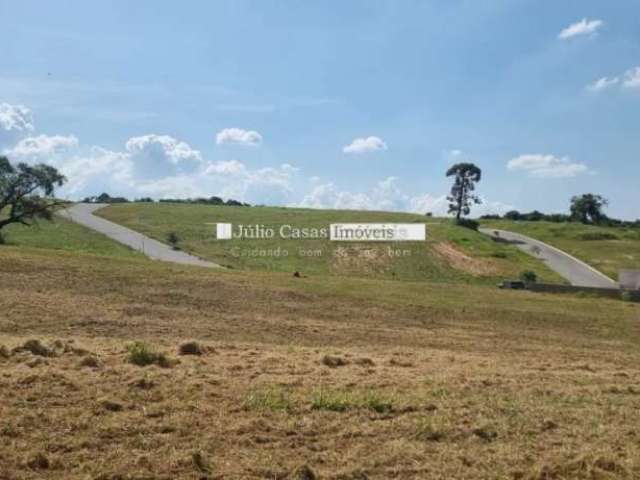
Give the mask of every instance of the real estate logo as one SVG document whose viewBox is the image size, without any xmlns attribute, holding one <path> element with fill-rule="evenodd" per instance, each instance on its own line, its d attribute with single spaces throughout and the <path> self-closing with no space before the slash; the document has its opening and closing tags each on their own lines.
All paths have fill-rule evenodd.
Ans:
<svg viewBox="0 0 640 480">
<path fill-rule="evenodd" d="M 332 241 L 353 242 L 385 242 L 422 241 L 426 240 L 426 225 L 422 223 L 403 224 L 399 223 L 349 223 L 331 224 L 327 227 L 317 228 L 297 227 L 285 224 L 276 229 L 272 227 L 260 224 L 250 225 L 236 225 L 235 231 L 231 223 L 216 223 L 216 238 L 220 240 L 241 239 L 272 239 L 278 237 L 285 240 L 298 239 L 328 239 Z"/>
<path fill-rule="evenodd" d="M 216 238 L 219 240 L 228 240 L 232 239 L 232 223 L 216 223 Z"/>
</svg>

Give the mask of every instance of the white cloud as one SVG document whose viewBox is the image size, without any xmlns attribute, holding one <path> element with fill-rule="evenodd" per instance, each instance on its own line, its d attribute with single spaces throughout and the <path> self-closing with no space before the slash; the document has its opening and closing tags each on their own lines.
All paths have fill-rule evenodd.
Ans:
<svg viewBox="0 0 640 480">
<path fill-rule="evenodd" d="M 216 134 L 216 143 L 220 145 L 223 144 L 230 144 L 250 146 L 259 146 L 262 142 L 262 137 L 258 132 L 250 130 L 246 130 L 238 128 L 225 128 Z"/>
<path fill-rule="evenodd" d="M 78 139 L 74 136 L 65 136 L 55 135 L 51 136 L 45 135 L 38 135 L 38 136 L 22 138 L 14 147 L 6 151 L 10 157 L 35 158 L 40 158 L 62 153 L 78 147 Z"/>
<path fill-rule="evenodd" d="M 192 148 L 186 143 L 169 136 L 163 135 L 149 134 L 142 136 L 130 138 L 126 143 L 125 147 L 134 166 L 135 175 L 142 178 L 157 178 L 193 172 L 204 162 L 200 152 Z"/>
<path fill-rule="evenodd" d="M 34 130 L 34 126 L 31 112 L 28 108 L 21 105 L 13 105 L 6 103 L 0 103 L 0 146 L 7 146 L 12 145 L 20 139 L 31 134 Z"/>
<path fill-rule="evenodd" d="M 447 195 L 435 196 L 427 193 L 422 195 L 415 196 L 410 199 L 410 207 L 409 211 L 417 213 L 425 213 L 430 212 L 436 216 L 445 216 L 449 215 L 448 211 L 449 203 L 447 199 Z M 482 203 L 478 205 L 474 205 L 470 216 L 477 217 L 490 214 L 497 214 L 501 215 L 516 208 L 512 205 L 497 201 L 492 201 L 482 198 Z"/>
<path fill-rule="evenodd" d="M 619 84 L 620 81 L 618 77 L 611 77 L 613 78 L 606 77 L 602 77 L 596 81 L 591 84 L 587 85 L 586 90 L 593 92 L 598 92 L 609 88 Z"/>
<path fill-rule="evenodd" d="M 604 24 L 603 20 L 598 19 L 594 20 L 588 20 L 587 18 L 583 18 L 582 20 L 573 24 L 562 30 L 558 36 L 559 39 L 566 40 L 577 36 L 588 35 L 592 35 L 596 33 Z"/>
<path fill-rule="evenodd" d="M 135 191 L 135 185 L 132 175 L 132 166 L 128 153 L 111 151 L 94 145 L 84 152 L 77 151 L 72 157 L 61 157 L 47 162 L 58 168 L 68 178 L 68 182 L 61 191 L 76 198 L 84 196 L 97 195 L 105 191 L 116 195 L 133 195 Z"/>
<path fill-rule="evenodd" d="M 298 172 L 297 168 L 289 164 L 283 164 L 276 167 L 269 167 L 253 169 L 236 160 L 210 162 L 203 171 L 198 180 L 216 191 L 216 195 L 254 203 L 280 204 L 289 202 L 293 191 L 293 184 Z"/>
<path fill-rule="evenodd" d="M 570 161 L 567 157 L 559 158 L 553 155 L 527 154 L 512 158 L 507 164 L 508 169 L 514 171 L 525 171 L 529 172 L 531 176 L 545 178 L 552 178 L 573 177 L 579 174 L 591 172 L 589 168 L 584 164 Z"/>
<path fill-rule="evenodd" d="M 410 203 L 410 211 L 418 213 L 425 213 L 430 212 L 437 216 L 443 216 L 448 214 L 448 206 L 447 195 L 436 196 L 426 193 L 411 198 Z"/>
<path fill-rule="evenodd" d="M 365 138 L 358 138 L 354 139 L 351 143 L 343 148 L 343 152 L 345 153 L 352 154 L 350 153 L 358 154 L 375 151 L 383 150 L 387 150 L 387 146 L 383 140 L 378 137 L 374 136 L 370 136 Z"/>
<path fill-rule="evenodd" d="M 406 210 L 408 197 L 398 188 L 398 177 L 389 177 L 377 183 L 375 187 L 366 192 L 357 192 L 341 191 L 332 183 L 314 185 L 312 189 L 296 206 L 314 208 L 346 209 L 357 210 L 379 210 L 402 211 Z"/>
<path fill-rule="evenodd" d="M 631 89 L 640 88 L 640 66 L 637 66 L 628 70 L 622 76 L 607 77 L 603 77 L 591 84 L 587 85 L 586 90 L 593 92 L 598 92 L 614 86 L 620 85 L 625 88 Z"/>
<path fill-rule="evenodd" d="M 626 72 L 624 77 L 623 86 L 629 88 L 640 88 L 640 66 L 631 69 Z"/>
<path fill-rule="evenodd" d="M 405 194 L 399 186 L 399 179 L 395 177 L 389 177 L 379 182 L 373 188 L 365 192 L 355 192 L 340 190 L 333 182 L 314 186 L 301 202 L 291 205 L 310 208 L 318 208 L 364 210 L 402 211 L 422 214 L 430 212 L 437 216 L 448 216 L 448 206 L 447 195 L 433 195 L 428 193 L 412 196 Z M 483 200 L 483 204 L 474 206 L 472 212 L 473 217 L 491 213 L 497 213 L 502 214 L 515 208 L 513 206 L 500 202 Z"/>
<path fill-rule="evenodd" d="M 221 161 L 209 164 L 205 169 L 204 174 L 209 175 L 213 174 L 224 175 L 236 175 L 246 171 L 245 165 L 240 162 L 236 160 L 231 160 L 229 161 Z"/>
</svg>

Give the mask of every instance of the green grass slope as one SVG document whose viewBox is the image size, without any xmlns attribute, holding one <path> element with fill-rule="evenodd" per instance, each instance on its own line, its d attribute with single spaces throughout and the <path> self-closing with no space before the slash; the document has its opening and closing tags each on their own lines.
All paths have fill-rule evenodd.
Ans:
<svg viewBox="0 0 640 480">
<path fill-rule="evenodd" d="M 576 223 L 531 222 L 522 221 L 494 220 L 481 222 L 483 227 L 503 229 L 527 235 L 563 250 L 585 262 L 614 279 L 618 279 L 618 270 L 627 268 L 634 269 L 640 269 L 640 230 L 631 228 L 595 226 Z"/>
<path fill-rule="evenodd" d="M 234 207 L 201 205 L 132 203 L 113 205 L 97 211 L 97 215 L 128 227 L 164 242 L 170 232 L 176 232 L 180 239 L 179 246 L 187 252 L 237 269 L 290 272 L 299 271 L 304 274 L 454 282 L 492 283 L 504 277 L 517 277 L 523 269 L 534 270 L 544 280 L 562 282 L 560 278 L 535 259 L 512 247 L 497 244 L 482 234 L 452 225 L 449 220 L 428 218 L 422 215 L 384 212 L 323 210 L 269 207 Z M 428 242 L 370 243 L 331 242 L 325 239 L 283 240 L 276 233 L 276 238 L 267 240 L 217 240 L 214 233 L 216 221 L 247 225 L 261 224 L 278 230 L 280 225 L 287 224 L 297 227 L 316 228 L 328 227 L 332 223 L 367 222 L 427 222 Z M 269 255 L 279 250 L 280 256 Z"/>
<path fill-rule="evenodd" d="M 11 224 L 1 230 L 5 245 L 0 245 L 0 256 L 2 253 L 2 249 L 8 247 L 24 247 L 40 249 L 59 250 L 98 255 L 125 257 L 138 257 L 143 258 L 142 254 L 136 252 L 116 242 L 101 234 L 59 217 L 54 217 L 54 221 L 39 221 L 36 225 L 29 227 L 18 224 Z"/>
</svg>

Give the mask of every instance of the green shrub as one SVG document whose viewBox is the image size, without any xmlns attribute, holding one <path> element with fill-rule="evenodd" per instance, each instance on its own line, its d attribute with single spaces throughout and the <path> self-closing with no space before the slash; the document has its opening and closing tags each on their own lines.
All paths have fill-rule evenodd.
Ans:
<svg viewBox="0 0 640 480">
<path fill-rule="evenodd" d="M 340 391 L 330 391 L 321 388 L 313 393 L 312 402 L 312 409 L 317 410 L 325 410 L 329 411 L 342 412 L 354 407 L 355 405 L 351 393 Z"/>
<path fill-rule="evenodd" d="M 393 411 L 393 402 L 389 399 L 383 397 L 375 392 L 370 391 L 365 394 L 362 400 L 361 405 L 366 408 L 370 410 L 374 411 L 378 413 L 387 413 Z"/>
<path fill-rule="evenodd" d="M 455 221 L 456 225 L 473 230 L 477 231 L 479 227 L 479 222 L 476 221 L 471 219 L 463 218 L 461 218 Z"/>
<path fill-rule="evenodd" d="M 128 345 L 127 349 L 129 353 L 128 358 L 128 362 L 139 366 L 146 366 L 154 364 L 164 368 L 168 368 L 172 366 L 172 362 L 167 358 L 165 354 L 154 351 L 153 349 L 143 342 L 136 341 L 132 344 Z"/>
<path fill-rule="evenodd" d="M 534 272 L 530 270 L 524 270 L 520 275 L 520 280 L 526 283 L 535 283 L 537 280 L 537 274 Z"/>
<path fill-rule="evenodd" d="M 178 244 L 180 241 L 180 239 L 176 232 L 169 232 L 167 235 L 167 242 L 174 250 L 178 250 L 179 248 Z"/>
<path fill-rule="evenodd" d="M 633 300 L 633 296 L 631 292 L 626 290 L 621 292 L 620 297 L 623 301 L 628 302 L 634 301 Z"/>
</svg>

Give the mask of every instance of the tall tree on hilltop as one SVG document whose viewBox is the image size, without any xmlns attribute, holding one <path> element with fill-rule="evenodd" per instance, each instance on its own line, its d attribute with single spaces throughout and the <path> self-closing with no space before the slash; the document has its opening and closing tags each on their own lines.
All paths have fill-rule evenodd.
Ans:
<svg viewBox="0 0 640 480">
<path fill-rule="evenodd" d="M 455 213 L 456 220 L 460 221 L 461 216 L 470 214 L 472 204 L 482 204 L 481 198 L 473 193 L 475 189 L 475 184 L 481 180 L 481 169 L 472 163 L 458 163 L 449 168 L 446 173 L 446 177 L 454 176 L 454 182 L 447 200 L 449 201 L 449 213 Z"/>
</svg>

